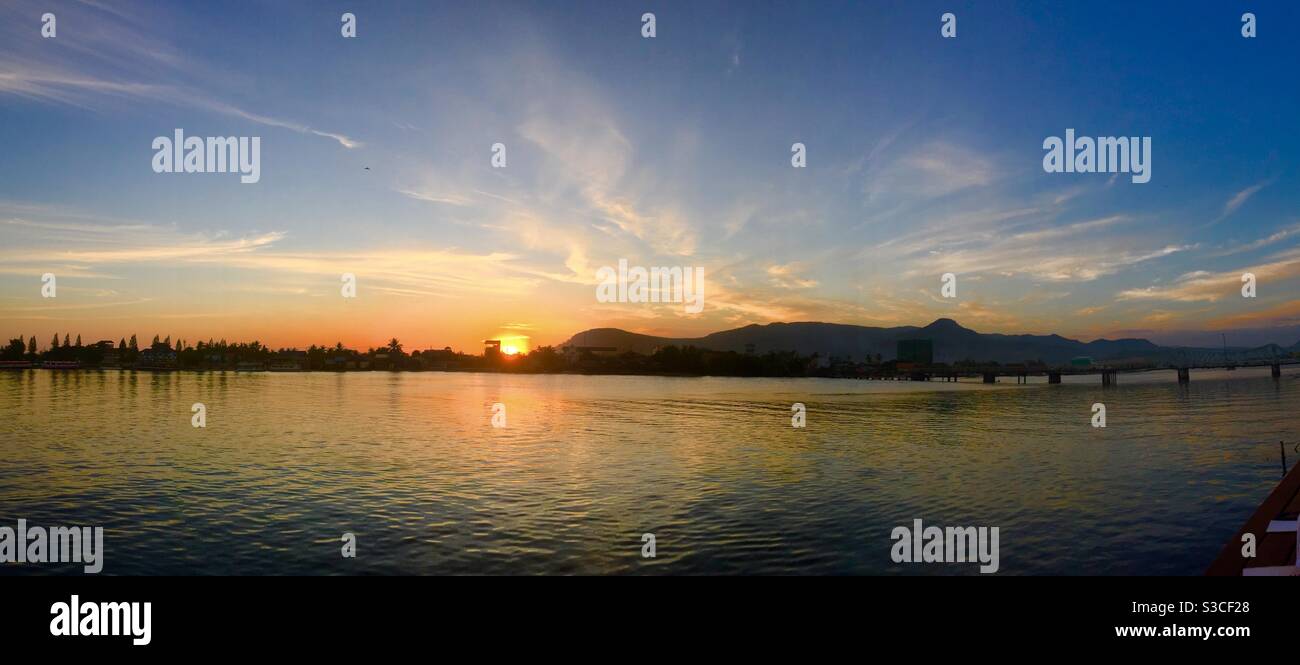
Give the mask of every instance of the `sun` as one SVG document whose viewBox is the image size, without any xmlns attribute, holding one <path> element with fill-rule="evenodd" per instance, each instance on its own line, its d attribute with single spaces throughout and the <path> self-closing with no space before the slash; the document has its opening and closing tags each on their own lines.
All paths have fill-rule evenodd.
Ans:
<svg viewBox="0 0 1300 665">
<path fill-rule="evenodd" d="M 497 353 L 506 357 L 527 355 L 531 346 L 529 336 L 514 334 L 506 329 L 494 335 L 490 341 L 499 344 L 495 348 Z"/>
</svg>

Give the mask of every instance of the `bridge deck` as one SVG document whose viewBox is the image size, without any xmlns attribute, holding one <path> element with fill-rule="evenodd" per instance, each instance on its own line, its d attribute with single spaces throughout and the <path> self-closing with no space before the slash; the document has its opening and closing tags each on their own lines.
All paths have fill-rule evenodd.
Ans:
<svg viewBox="0 0 1300 665">
<path fill-rule="evenodd" d="M 942 375 L 960 374 L 965 376 L 984 374 L 995 374 L 1001 376 L 1030 375 L 1038 376 L 1051 374 L 1072 375 L 1091 375 L 1109 373 L 1142 373 L 1156 371 L 1169 371 L 1215 369 L 1236 369 L 1259 368 L 1276 366 L 1285 367 L 1300 365 L 1300 359 L 1289 358 L 1272 361 L 1250 361 L 1226 364 L 1198 364 L 1185 367 L 1163 366 L 1114 365 L 1098 364 L 1087 366 L 1074 366 L 1024 365 L 1010 364 L 989 366 L 979 365 L 915 365 L 896 371 L 900 373 L 910 373 Z"/>
</svg>

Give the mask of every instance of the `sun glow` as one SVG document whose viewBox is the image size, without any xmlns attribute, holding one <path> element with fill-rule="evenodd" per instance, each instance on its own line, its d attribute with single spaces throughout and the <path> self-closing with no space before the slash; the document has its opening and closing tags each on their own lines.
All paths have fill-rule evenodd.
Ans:
<svg viewBox="0 0 1300 665">
<path fill-rule="evenodd" d="M 514 334 L 497 335 L 500 342 L 500 351 L 503 356 L 511 356 L 525 354 L 530 350 L 530 337 Z"/>
</svg>

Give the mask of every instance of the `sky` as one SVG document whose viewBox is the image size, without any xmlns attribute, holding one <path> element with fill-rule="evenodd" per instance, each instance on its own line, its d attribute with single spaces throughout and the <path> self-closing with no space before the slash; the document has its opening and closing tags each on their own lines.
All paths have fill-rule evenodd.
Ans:
<svg viewBox="0 0 1300 665">
<path fill-rule="evenodd" d="M 213 3 L 5 0 L 0 18 L 0 334 L 35 336 L 43 349 L 54 333 L 113 340 L 128 336 L 261 341 L 273 347 L 342 343 L 364 348 L 398 337 L 407 349 L 451 347 L 477 353 L 489 337 L 533 348 L 597 326 L 679 337 L 774 321 L 824 321 L 882 326 L 921 325 L 946 316 L 980 332 L 1055 333 L 1081 339 L 1139 336 L 1170 344 L 1247 344 L 1300 342 L 1300 8 L 1290 2 L 619 2 L 297 2 L 276 0 Z M 1137 185 L 1124 173 L 1045 173 L 1043 141 L 1069 128 L 1081 136 L 1151 137 L 1151 182 Z M 188 136 L 260 136 L 260 181 L 249 185 L 230 173 L 155 173 L 153 141 L 179 128 Z M 705 269 L 704 311 L 692 315 L 681 304 L 600 302 L 597 271 L 622 259 L 634 266 L 691 266 Z M 1243 11 L 1256 13 L 1257 38 L 1241 37 Z M 1240 295 L 1245 271 L 1257 277 L 1257 298 Z M 939 34 L 944 12 L 956 15 L 956 38 Z M 356 38 L 341 36 L 342 13 L 356 15 Z M 956 275 L 957 298 L 940 295 L 944 273 Z M 342 274 L 356 275 L 356 298 L 341 296 Z M 40 36 L 45 12 L 56 15 L 56 37 Z M 806 146 L 806 168 L 792 167 L 792 144 Z M 57 277 L 56 298 L 41 297 L 46 272 Z M 655 13 L 655 38 L 642 37 L 643 13 Z M 506 168 L 491 165 L 496 143 L 506 146 Z"/>
</svg>

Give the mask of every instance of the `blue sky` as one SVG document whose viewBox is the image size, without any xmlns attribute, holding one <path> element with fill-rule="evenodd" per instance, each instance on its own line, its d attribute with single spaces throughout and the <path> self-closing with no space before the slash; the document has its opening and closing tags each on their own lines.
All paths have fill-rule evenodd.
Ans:
<svg viewBox="0 0 1300 665">
<path fill-rule="evenodd" d="M 412 346 L 475 348 L 478 339 L 509 334 L 553 344 L 584 328 L 611 326 L 658 334 L 691 335 L 755 322 L 817 320 L 876 325 L 924 324 L 945 315 L 981 331 L 1054 332 L 1082 338 L 1136 334 L 1167 342 L 1212 343 L 1225 328 L 1241 343 L 1300 340 L 1300 210 L 1297 183 L 1300 51 L 1295 3 L 563 2 L 531 3 L 327 2 L 16 2 L 0 8 L 0 320 L 44 342 L 54 331 L 115 339 L 128 334 L 262 339 L 273 344 L 380 343 L 395 334 Z M 595 271 L 624 257 L 634 264 L 702 266 L 707 275 L 705 312 L 687 315 L 680 306 L 596 302 Z M 1042 141 L 1068 128 L 1087 136 L 1151 136 L 1152 180 L 1144 185 L 1106 174 L 1044 173 Z M 261 181 L 244 186 L 234 174 L 154 174 L 151 141 L 180 127 L 190 136 L 261 136 Z M 340 299 L 337 282 L 344 271 L 358 275 L 359 298 Z M 59 298 L 40 299 L 40 274 L 59 276 Z M 958 274 L 958 299 L 939 297 L 940 274 Z M 1259 298 L 1240 297 L 1242 272 L 1259 277 Z M 940 38 L 940 14 L 957 15 L 957 38 Z M 1242 39 L 1240 15 L 1257 14 L 1258 38 Z M 357 15 L 357 39 L 340 37 L 341 13 Z M 507 146 L 508 168 L 490 168 L 490 145 Z M 808 146 L 808 168 L 790 167 L 793 142 Z M 57 15 L 57 38 L 40 38 L 41 16 Z M 640 16 L 654 11 L 658 35 L 643 40 Z"/>
</svg>

